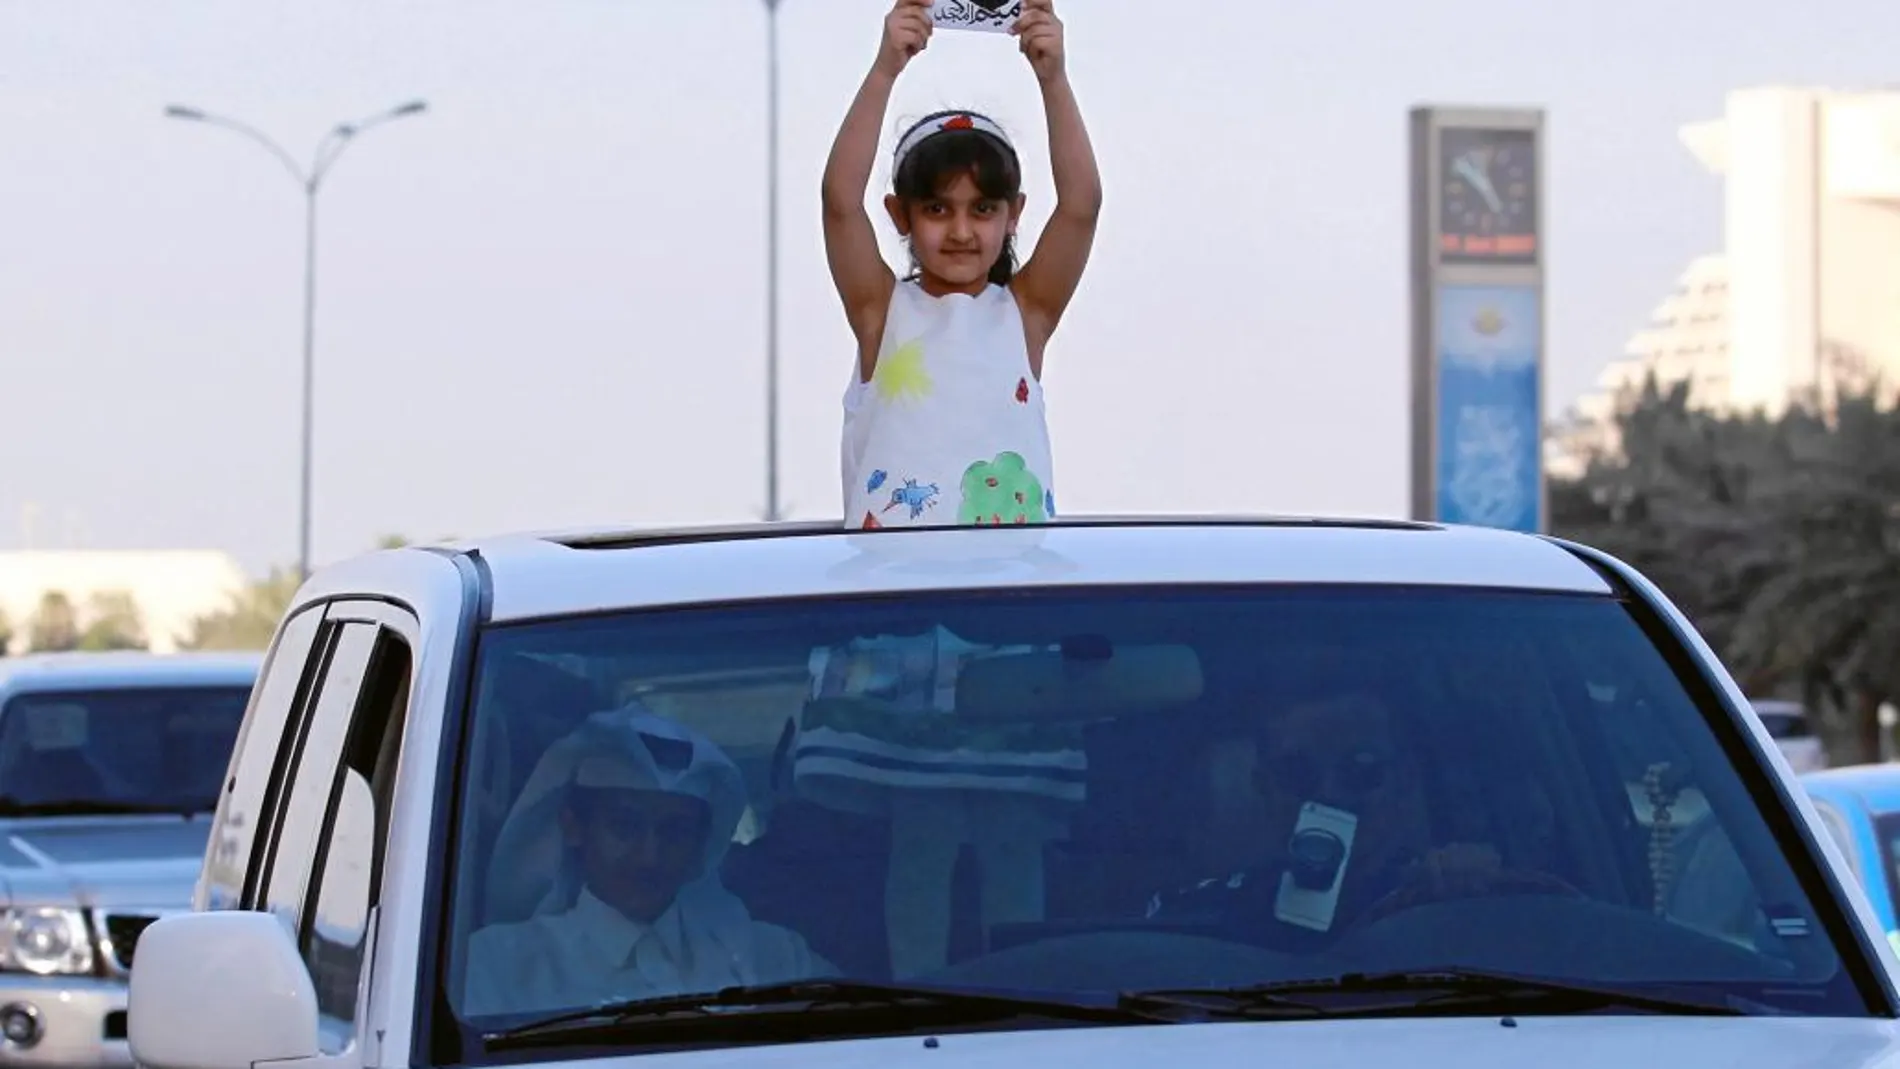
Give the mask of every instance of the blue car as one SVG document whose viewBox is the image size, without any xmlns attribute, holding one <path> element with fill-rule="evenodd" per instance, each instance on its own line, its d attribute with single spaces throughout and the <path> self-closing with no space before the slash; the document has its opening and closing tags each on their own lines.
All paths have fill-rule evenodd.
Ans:
<svg viewBox="0 0 1900 1069">
<path fill-rule="evenodd" d="M 1900 764 L 1873 764 L 1832 769 L 1802 775 L 1800 780 L 1816 806 L 1823 822 L 1850 863 L 1891 943 L 1900 951 L 1900 920 L 1895 913 L 1900 898 L 1900 814 Z"/>
</svg>

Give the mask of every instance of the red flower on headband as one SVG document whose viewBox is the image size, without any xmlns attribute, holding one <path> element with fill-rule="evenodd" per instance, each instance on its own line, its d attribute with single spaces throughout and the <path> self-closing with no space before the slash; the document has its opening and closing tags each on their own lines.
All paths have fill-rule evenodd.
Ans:
<svg viewBox="0 0 1900 1069">
<path fill-rule="evenodd" d="M 958 115 L 945 120 L 939 128 L 943 130 L 962 130 L 973 129 L 975 124 L 972 118 L 967 115 Z"/>
</svg>

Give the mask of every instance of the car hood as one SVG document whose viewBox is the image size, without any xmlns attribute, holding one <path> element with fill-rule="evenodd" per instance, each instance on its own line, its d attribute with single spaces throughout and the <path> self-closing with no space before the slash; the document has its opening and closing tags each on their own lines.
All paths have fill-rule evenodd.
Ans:
<svg viewBox="0 0 1900 1069">
<path fill-rule="evenodd" d="M 149 817 L 112 817 L 0 821 L 0 874 L 10 903 L 29 905 L 79 905 L 91 907 L 188 908 L 202 861 L 210 827 L 209 818 Z"/>
<path fill-rule="evenodd" d="M 1437 1069 L 1524 1069 L 1525 1065 L 1561 1069 L 1618 1069 L 1638 1065 L 1740 1069 L 1895 1069 L 1900 1066 L 1900 1026 L 1892 1021 L 1808 1018 L 1590 1017 L 1517 1017 L 1509 1028 L 1498 1017 L 1376 1020 L 1075 1029 L 941 1036 L 931 1048 L 920 1038 L 864 1040 L 795 1047 L 768 1047 L 602 1059 L 588 1063 L 615 1069 L 696 1069 L 700 1066 L 786 1066 L 821 1062 L 829 1069 L 905 1069 L 909 1067 L 991 1069 L 1020 1066 L 1137 1069 L 1166 1064 L 1212 1067 L 1295 1069 Z"/>
</svg>

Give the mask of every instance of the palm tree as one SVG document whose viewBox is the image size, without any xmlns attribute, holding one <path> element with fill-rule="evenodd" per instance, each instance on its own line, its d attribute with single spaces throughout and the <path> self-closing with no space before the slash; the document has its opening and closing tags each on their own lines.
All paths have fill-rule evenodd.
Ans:
<svg viewBox="0 0 1900 1069">
<path fill-rule="evenodd" d="M 1763 541 L 1777 548 L 1781 566 L 1754 590 L 1731 647 L 1731 657 L 1781 682 L 1797 684 L 1822 713 L 1819 725 L 1832 753 L 1851 761 L 1877 760 L 1881 753 L 1877 709 L 1900 692 L 1900 548 L 1900 414 L 1868 389 L 1837 397 L 1830 412 L 1797 410 L 1779 421 L 1786 462 L 1765 498 L 1759 519 Z"/>
<path fill-rule="evenodd" d="M 1560 533 L 1607 550 L 1642 570 L 1687 612 L 1750 693 L 1796 692 L 1808 702 L 1835 762 L 1876 760 L 1881 751 L 1877 709 L 1900 690 L 1900 528 L 1900 413 L 1883 403 L 1872 382 L 1850 382 L 1825 408 L 1798 405 L 1773 420 L 1761 414 L 1720 415 L 1691 407 L 1685 386 L 1662 390 L 1653 381 L 1618 415 L 1621 454 L 1596 460 L 1580 480 L 1551 488 L 1553 527 Z"/>
</svg>

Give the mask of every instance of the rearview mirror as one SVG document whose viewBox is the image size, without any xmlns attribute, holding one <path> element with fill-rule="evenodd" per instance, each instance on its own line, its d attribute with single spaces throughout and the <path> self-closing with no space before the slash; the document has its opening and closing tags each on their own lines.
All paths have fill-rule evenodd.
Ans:
<svg viewBox="0 0 1900 1069">
<path fill-rule="evenodd" d="M 1112 645 L 1105 639 L 1086 641 L 1080 639 L 1067 643 L 1062 651 L 1041 651 L 980 657 L 963 666 L 956 682 L 955 707 L 959 716 L 973 719 L 1022 720 L 1078 718 L 1090 719 L 1161 710 L 1198 700 L 1205 684 L 1197 651 L 1186 645 Z"/>
<path fill-rule="evenodd" d="M 251 1069 L 255 1064 L 310 1058 L 319 1054 L 318 1007 L 313 982 L 283 921 L 268 912 L 218 911 L 166 917 L 141 932 L 129 984 L 128 1035 L 133 1060 L 143 1069 Z"/>
</svg>

